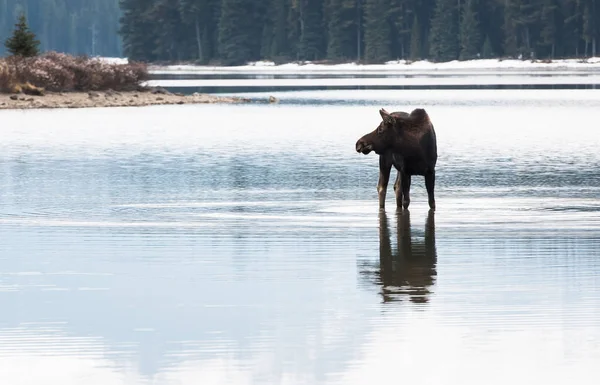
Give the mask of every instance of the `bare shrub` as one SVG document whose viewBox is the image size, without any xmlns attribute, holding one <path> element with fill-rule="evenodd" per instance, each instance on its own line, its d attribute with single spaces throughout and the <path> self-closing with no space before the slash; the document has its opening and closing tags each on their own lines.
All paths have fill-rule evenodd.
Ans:
<svg viewBox="0 0 600 385">
<path fill-rule="evenodd" d="M 50 91 L 60 92 L 77 91 L 101 91 L 111 89 L 117 91 L 124 91 L 136 89 L 142 82 L 148 79 L 148 73 L 146 65 L 142 63 L 133 63 L 123 64 L 109 63 L 100 59 L 77 56 L 54 52 L 48 52 L 43 55 L 34 57 L 10 57 L 0 60 L 0 91 L 9 92 L 17 84 L 27 82 Z"/>
<path fill-rule="evenodd" d="M 0 92 L 10 92 L 15 83 L 16 79 L 16 74 L 14 66 L 10 65 L 7 60 L 0 60 Z"/>
</svg>

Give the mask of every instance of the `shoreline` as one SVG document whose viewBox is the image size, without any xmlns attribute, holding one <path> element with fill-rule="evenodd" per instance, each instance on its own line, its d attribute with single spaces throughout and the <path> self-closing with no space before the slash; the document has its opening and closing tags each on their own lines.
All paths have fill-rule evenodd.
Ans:
<svg viewBox="0 0 600 385">
<path fill-rule="evenodd" d="M 185 62 L 168 64 L 148 63 L 147 67 L 150 75 L 169 74 L 225 74 L 229 73 L 292 74 L 343 73 L 369 73 L 373 72 L 395 74 L 413 74 L 417 72 L 426 73 L 434 73 L 453 72 L 467 75 L 472 72 L 498 72 L 505 73 L 533 71 L 538 72 L 571 71 L 600 71 L 600 57 L 593 57 L 584 59 L 580 58 L 545 60 L 497 59 L 477 59 L 460 61 L 456 60 L 445 62 L 432 62 L 427 60 L 409 61 L 405 60 L 391 61 L 380 64 L 367 64 L 350 61 L 345 63 L 299 62 L 293 62 L 277 64 L 269 61 L 250 62 L 244 65 L 235 66 L 201 65 Z M 128 59 L 104 58 L 107 62 L 117 62 L 126 63 Z"/>
<path fill-rule="evenodd" d="M 266 77 L 266 82 L 273 81 L 277 75 L 283 76 L 296 75 L 302 79 L 282 79 L 292 85 L 305 81 L 304 76 L 323 76 L 332 75 L 334 79 L 326 79 L 333 86 L 344 80 L 335 76 L 370 75 L 381 75 L 385 84 L 396 81 L 393 77 L 403 75 L 414 77 L 418 75 L 427 76 L 457 75 L 464 76 L 485 75 L 489 76 L 506 75 L 539 74 L 562 77 L 581 72 L 600 76 L 600 57 L 584 59 L 558 59 L 546 61 L 536 60 L 502 59 L 480 59 L 434 63 L 426 60 L 412 62 L 403 60 L 387 62 L 383 64 L 364 64 L 353 62 L 342 63 L 302 62 L 294 62 L 279 64 L 267 61 L 252 62 L 239 66 L 222 66 L 196 65 L 188 63 L 166 64 L 148 63 L 147 68 L 150 79 L 141 82 L 135 91 L 92 91 L 40 92 L 44 95 L 33 95 L 41 89 L 35 87 L 18 93 L 0 92 L 0 110 L 121 107 L 137 107 L 163 105 L 204 104 L 235 104 L 250 103 L 255 101 L 248 98 L 195 93 L 191 95 L 170 92 L 164 89 L 165 84 L 176 84 L 180 79 L 160 79 L 161 84 L 156 84 L 157 79 L 151 78 L 162 75 L 204 75 L 245 74 Z M 120 65 L 129 63 L 127 58 L 117 58 L 97 57 L 93 60 L 99 60 L 111 65 Z M 227 79 L 215 79 L 209 78 L 202 81 L 217 86 L 232 82 Z M 368 79 L 352 80 L 357 85 L 375 81 Z M 277 99 L 270 96 L 264 103 L 278 103 Z M 252 83 L 253 79 L 245 79 L 241 83 Z M 402 79 L 403 84 L 409 80 L 414 83 L 414 79 Z M 317 79 L 318 84 L 325 83 L 324 79 Z M 542 77 L 539 82 L 545 83 L 546 77 Z M 276 83 L 280 84 L 282 80 L 278 79 Z"/>
<path fill-rule="evenodd" d="M 25 94 L 0 93 L 0 110 L 52 109 L 67 108 L 90 108 L 113 107 L 137 107 L 161 105 L 208 104 L 222 103 L 227 104 L 238 104 L 252 102 L 247 98 L 222 96 L 195 93 L 191 95 L 186 95 L 169 92 L 161 88 L 157 88 L 147 91 L 110 91 L 72 92 L 45 92 L 43 96 Z"/>
</svg>

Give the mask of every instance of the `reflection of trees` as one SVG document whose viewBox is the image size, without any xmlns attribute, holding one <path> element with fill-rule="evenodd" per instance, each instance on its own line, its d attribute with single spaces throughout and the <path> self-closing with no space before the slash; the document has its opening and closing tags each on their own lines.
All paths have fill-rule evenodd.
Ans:
<svg viewBox="0 0 600 385">
<path fill-rule="evenodd" d="M 434 212 L 430 210 L 427 217 L 424 236 L 416 238 L 411 232 L 410 213 L 407 209 L 397 213 L 397 247 L 394 253 L 391 244 L 391 236 L 389 228 L 387 214 L 381 210 L 379 219 L 380 257 L 378 269 L 372 273 L 377 284 L 382 287 L 383 302 L 399 301 L 404 296 L 408 296 L 410 301 L 416 303 L 424 303 L 429 301 L 430 288 L 435 282 L 437 254 L 436 255 Z"/>
</svg>

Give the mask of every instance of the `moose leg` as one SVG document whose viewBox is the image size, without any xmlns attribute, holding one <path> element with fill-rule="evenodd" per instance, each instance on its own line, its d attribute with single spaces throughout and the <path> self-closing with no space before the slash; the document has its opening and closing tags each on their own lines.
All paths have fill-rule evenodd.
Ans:
<svg viewBox="0 0 600 385">
<path fill-rule="evenodd" d="M 382 209 L 385 207 L 386 192 L 388 185 L 391 169 L 392 165 L 382 156 L 380 156 L 379 163 L 379 168 L 380 172 L 379 175 L 379 179 L 377 187 L 379 202 L 379 208 Z"/>
<path fill-rule="evenodd" d="M 426 189 L 428 194 L 428 198 L 429 204 L 430 209 L 435 210 L 436 207 L 435 202 L 434 194 L 435 178 L 435 171 L 431 171 L 425 174 L 425 179 Z"/>
<path fill-rule="evenodd" d="M 402 209 L 402 193 L 401 174 L 402 173 L 398 172 L 396 180 L 394 184 L 394 190 L 396 198 L 396 204 L 398 209 Z"/>
<path fill-rule="evenodd" d="M 403 198 L 402 196 L 403 202 L 402 202 L 404 210 L 405 209 L 409 209 L 408 208 L 410 204 L 410 195 L 411 175 L 407 174 L 404 170 L 401 173 L 401 184 L 402 192 Z"/>
</svg>

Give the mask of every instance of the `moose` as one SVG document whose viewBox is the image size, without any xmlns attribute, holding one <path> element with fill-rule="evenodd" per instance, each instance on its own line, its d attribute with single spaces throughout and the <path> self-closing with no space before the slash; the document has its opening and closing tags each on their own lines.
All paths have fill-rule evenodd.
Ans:
<svg viewBox="0 0 600 385">
<path fill-rule="evenodd" d="M 380 210 L 384 208 L 387 188 L 392 165 L 399 171 L 394 186 L 397 208 L 407 210 L 410 204 L 410 196 L 411 176 L 416 175 L 424 176 L 430 210 L 435 210 L 434 186 L 435 182 L 435 168 L 437 160 L 437 143 L 434 127 L 426 111 L 422 108 L 415 109 L 409 114 L 405 112 L 395 112 L 389 113 L 383 108 L 379 110 L 382 120 L 376 129 L 360 138 L 356 143 L 356 151 L 366 155 L 373 151 L 379 155 L 379 180 L 377 186 Z"/>
</svg>

